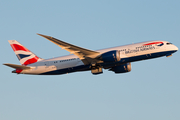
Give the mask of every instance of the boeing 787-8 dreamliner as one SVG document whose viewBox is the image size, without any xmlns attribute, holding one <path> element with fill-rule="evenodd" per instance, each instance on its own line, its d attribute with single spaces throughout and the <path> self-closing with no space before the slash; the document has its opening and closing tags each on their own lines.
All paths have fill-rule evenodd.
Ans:
<svg viewBox="0 0 180 120">
<path fill-rule="evenodd" d="M 95 75 L 103 73 L 103 69 L 107 69 L 116 73 L 123 73 L 130 72 L 131 70 L 131 63 L 137 61 L 155 58 L 164 56 L 169 57 L 179 49 L 176 46 L 169 42 L 160 40 L 150 41 L 132 44 L 104 49 L 99 50 L 95 51 L 76 46 L 62 41 L 52 37 L 40 34 L 37 34 L 45 38 L 54 43 L 63 49 L 69 51 L 71 55 L 63 56 L 50 59 L 43 59 L 37 56 L 21 44 L 15 40 L 10 40 L 8 41 L 13 49 L 21 64 L 22 65 L 11 64 L 7 63 L 3 65 L 5 65 L 13 68 L 16 69 L 11 72 L 13 73 L 22 74 L 45 75 L 58 75 L 75 72 L 84 71 L 91 71 L 91 73 Z"/>
</svg>

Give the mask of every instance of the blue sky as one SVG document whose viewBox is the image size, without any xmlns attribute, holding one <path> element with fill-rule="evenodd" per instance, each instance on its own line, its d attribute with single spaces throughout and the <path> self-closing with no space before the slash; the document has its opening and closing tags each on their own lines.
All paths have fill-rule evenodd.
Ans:
<svg viewBox="0 0 180 120">
<path fill-rule="evenodd" d="M 35 34 L 39 33 L 51 36 L 82 47 L 94 50 L 138 42 L 153 40 L 161 40 L 170 41 L 180 48 L 180 20 L 179 9 L 180 0 L 153 0 L 149 1 L 141 0 L 123 0 L 93 0 L 89 1 L 79 0 L 74 1 L 72 0 L 63 1 L 59 0 L 34 0 L 28 1 L 18 0 L 14 1 L 4 0 L 0 0 L 0 37 L 1 45 L 0 50 L 2 56 L 0 60 L 1 65 L 0 88 L 0 119 L 3 120 L 51 120 L 57 120 L 61 119 L 66 120 L 117 120 L 121 119 L 126 120 L 138 120 L 142 119 L 151 120 L 158 120 L 160 119 L 167 120 L 171 119 L 176 120 L 180 119 L 179 110 L 180 112 L 180 86 L 180 79 L 178 70 L 180 57 L 178 52 L 169 58 L 164 57 L 150 60 L 132 63 L 132 72 L 123 74 L 115 74 L 112 72 L 104 70 L 103 74 L 97 76 L 93 76 L 90 71 L 86 72 L 67 74 L 69 75 L 49 76 L 17 75 L 11 73 L 12 69 L 2 65 L 4 63 L 9 63 L 20 64 L 10 46 L 7 40 L 15 39 L 39 56 L 43 58 L 50 58 L 69 54 L 69 52 L 63 50 L 54 44 Z"/>
</svg>

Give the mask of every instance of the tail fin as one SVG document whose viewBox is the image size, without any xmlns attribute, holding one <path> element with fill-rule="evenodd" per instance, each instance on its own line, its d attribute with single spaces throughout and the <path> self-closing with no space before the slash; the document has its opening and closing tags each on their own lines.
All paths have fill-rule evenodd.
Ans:
<svg viewBox="0 0 180 120">
<path fill-rule="evenodd" d="M 22 65 L 28 65 L 36 62 L 42 60 L 41 58 L 40 58 L 30 51 L 25 47 L 15 40 L 8 40 L 8 41 L 10 44 L 15 53 L 19 60 Z"/>
</svg>

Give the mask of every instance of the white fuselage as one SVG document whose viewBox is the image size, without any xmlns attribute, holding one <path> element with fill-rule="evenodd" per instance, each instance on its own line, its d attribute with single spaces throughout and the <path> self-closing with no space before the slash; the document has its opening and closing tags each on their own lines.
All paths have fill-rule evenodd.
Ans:
<svg viewBox="0 0 180 120">
<path fill-rule="evenodd" d="M 114 50 L 120 50 L 120 56 L 121 60 L 119 62 L 109 63 L 101 63 L 102 67 L 105 68 L 113 67 L 113 66 L 127 63 L 128 62 L 133 62 L 141 60 L 149 59 L 164 56 L 169 56 L 173 53 L 179 49 L 174 45 L 170 44 L 166 44 L 170 42 L 164 41 L 160 41 L 163 42 L 163 45 L 151 44 L 147 44 L 149 43 L 158 42 L 156 41 L 147 41 L 149 42 L 144 42 L 133 44 L 122 46 L 114 47 L 100 50 L 96 50 L 102 54 L 103 53 Z M 24 70 L 20 73 L 23 74 L 49 74 L 47 75 L 54 74 L 63 74 L 72 72 L 81 71 L 90 70 L 90 66 L 88 65 L 84 65 L 84 63 L 75 55 L 66 55 L 68 56 L 64 56 L 50 59 L 43 60 L 29 65 L 27 66 L 33 67 L 32 69 Z"/>
</svg>

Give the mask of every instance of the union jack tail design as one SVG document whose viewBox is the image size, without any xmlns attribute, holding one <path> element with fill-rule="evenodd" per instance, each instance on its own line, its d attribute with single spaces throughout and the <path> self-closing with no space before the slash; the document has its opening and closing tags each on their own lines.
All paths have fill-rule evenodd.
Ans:
<svg viewBox="0 0 180 120">
<path fill-rule="evenodd" d="M 25 47 L 21 44 L 15 40 L 8 40 L 8 41 L 10 44 L 15 53 L 19 60 L 22 65 L 26 65 L 25 66 L 36 62 L 42 60 L 41 58 L 40 58 L 30 51 Z"/>
</svg>

